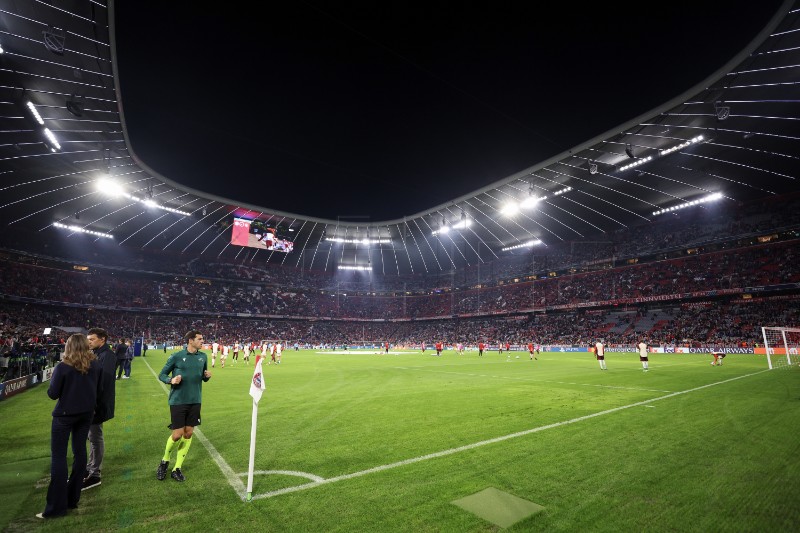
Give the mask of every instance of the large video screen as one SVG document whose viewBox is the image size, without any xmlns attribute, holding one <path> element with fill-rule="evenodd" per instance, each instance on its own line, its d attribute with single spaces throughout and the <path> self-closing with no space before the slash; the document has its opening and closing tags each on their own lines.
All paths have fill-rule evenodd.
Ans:
<svg viewBox="0 0 800 533">
<path fill-rule="evenodd" d="M 293 251 L 293 242 L 280 236 L 275 228 L 268 226 L 265 222 L 236 218 L 233 223 L 232 230 L 231 244 L 287 253 Z"/>
</svg>

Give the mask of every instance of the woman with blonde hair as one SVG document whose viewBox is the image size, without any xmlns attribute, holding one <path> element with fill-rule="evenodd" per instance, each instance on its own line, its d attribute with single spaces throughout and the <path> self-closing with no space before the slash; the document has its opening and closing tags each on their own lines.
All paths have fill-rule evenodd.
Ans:
<svg viewBox="0 0 800 533">
<path fill-rule="evenodd" d="M 101 375 L 102 369 L 89 346 L 86 335 L 73 334 L 66 341 L 64 355 L 61 362 L 55 366 L 47 393 L 50 398 L 58 401 L 52 413 L 53 419 L 51 429 L 51 478 L 47 494 L 45 510 L 35 516 L 41 518 L 52 518 L 66 515 L 68 509 L 76 508 L 80 498 L 87 461 L 86 443 L 98 395 L 102 387 Z M 67 447 L 72 436 L 73 465 L 71 475 L 68 475 L 67 460 Z"/>
</svg>

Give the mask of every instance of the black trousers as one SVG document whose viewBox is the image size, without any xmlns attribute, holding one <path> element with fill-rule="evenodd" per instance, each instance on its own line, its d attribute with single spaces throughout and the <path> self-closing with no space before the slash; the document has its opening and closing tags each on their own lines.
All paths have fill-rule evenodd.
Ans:
<svg viewBox="0 0 800 533">
<path fill-rule="evenodd" d="M 47 493 L 44 516 L 49 517 L 62 516 L 66 514 L 68 509 L 76 508 L 80 499 L 83 482 L 86 473 L 87 457 L 86 443 L 93 413 L 90 412 L 71 416 L 54 416 L 51 428 L 51 478 Z M 71 475 L 68 474 L 67 459 L 67 447 L 71 436 L 72 438 L 73 463 Z"/>
</svg>

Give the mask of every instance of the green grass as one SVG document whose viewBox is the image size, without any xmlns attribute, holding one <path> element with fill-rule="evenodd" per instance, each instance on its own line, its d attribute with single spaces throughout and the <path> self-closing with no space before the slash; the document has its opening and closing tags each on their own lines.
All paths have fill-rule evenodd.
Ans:
<svg viewBox="0 0 800 533">
<path fill-rule="evenodd" d="M 762 356 L 729 355 L 723 367 L 711 367 L 709 356 L 672 354 L 651 356 L 651 371 L 643 374 L 637 355 L 609 354 L 608 371 L 602 372 L 588 353 L 542 354 L 538 361 L 497 355 L 429 355 L 319 354 L 312 351 L 286 352 L 281 365 L 264 366 L 268 386 L 259 407 L 255 470 L 303 472 L 334 481 L 265 498 L 265 493 L 309 483 L 309 479 L 283 474 L 255 475 L 252 503 L 242 501 L 249 456 L 251 401 L 248 391 L 253 368 L 242 363 L 212 369 L 213 377 L 204 387 L 202 436 L 237 476 L 227 476 L 202 441 L 195 441 L 183 468 L 188 482 L 157 481 L 154 474 L 167 438 L 168 409 L 165 392 L 148 367 L 158 373 L 167 356 L 153 351 L 134 362 L 133 379 L 117 382 L 117 418 L 105 424 L 106 452 L 102 486 L 83 493 L 79 509 L 65 518 L 43 522 L 33 517 L 44 508 L 49 464 L 49 427 L 52 405 L 43 385 L 0 403 L 0 529 L 7 531 L 157 531 L 232 531 L 246 526 L 274 532 L 355 531 L 479 532 L 500 528 L 449 503 L 491 487 L 544 506 L 545 510 L 508 528 L 514 531 L 795 531 L 800 521 L 799 369 L 768 371 Z"/>
</svg>

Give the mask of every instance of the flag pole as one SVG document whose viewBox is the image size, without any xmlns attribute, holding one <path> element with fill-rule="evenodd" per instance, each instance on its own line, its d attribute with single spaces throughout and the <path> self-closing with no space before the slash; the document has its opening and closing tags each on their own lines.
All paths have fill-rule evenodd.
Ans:
<svg viewBox="0 0 800 533">
<path fill-rule="evenodd" d="M 247 492 L 246 501 L 252 501 L 252 491 L 254 471 L 255 450 L 256 438 L 257 419 L 258 409 L 257 402 L 253 399 L 252 406 L 251 432 L 250 443 L 249 466 L 248 471 Z"/>
</svg>

